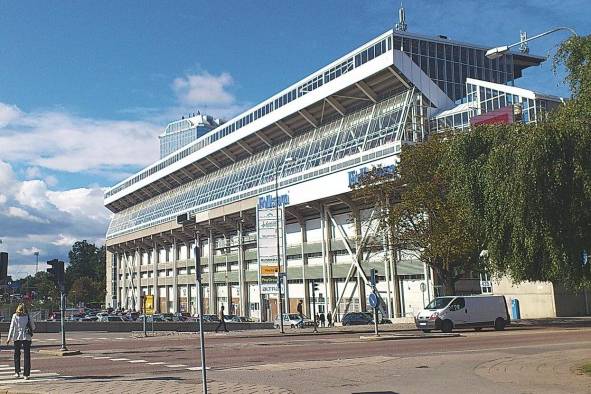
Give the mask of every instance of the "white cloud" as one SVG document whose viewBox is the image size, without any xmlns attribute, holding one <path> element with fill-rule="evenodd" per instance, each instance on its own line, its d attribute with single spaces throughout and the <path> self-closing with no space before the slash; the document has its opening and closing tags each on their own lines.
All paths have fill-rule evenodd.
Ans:
<svg viewBox="0 0 591 394">
<path fill-rule="evenodd" d="M 0 128 L 18 119 L 22 114 L 21 110 L 17 106 L 5 104 L 0 102 Z"/>
<path fill-rule="evenodd" d="M 15 196 L 15 199 L 21 204 L 25 206 L 37 209 L 44 209 L 47 205 L 47 187 L 44 181 L 40 180 L 29 180 L 21 183 Z"/>
<path fill-rule="evenodd" d="M 50 175 L 46 177 L 45 176 L 44 180 L 47 185 L 51 187 L 56 186 L 59 182 L 57 178 L 54 176 Z"/>
<path fill-rule="evenodd" d="M 41 171 L 38 167 L 32 166 L 34 167 L 30 167 L 26 168 L 25 173 L 27 179 L 40 178 L 41 176 Z"/>
<path fill-rule="evenodd" d="M 40 173 L 35 167 L 42 167 L 54 170 L 73 172 L 96 170 L 118 172 L 120 167 L 129 166 L 144 166 L 158 159 L 158 142 L 157 138 L 162 126 L 152 122 L 134 121 L 97 120 L 59 112 L 20 112 L 18 117 L 12 115 L 10 122 L 3 122 L 0 114 L 0 146 L 2 146 L 2 158 L 6 161 L 17 161 L 30 165 L 25 174 L 30 178 L 38 178 Z M 0 110 L 10 105 L 0 103 Z"/>
<path fill-rule="evenodd" d="M 197 74 L 189 74 L 183 77 L 174 79 L 172 86 L 181 103 L 187 105 L 229 105 L 235 102 L 235 96 L 226 89 L 232 86 L 234 82 L 232 76 L 226 72 L 216 76 L 205 71 Z"/>
<path fill-rule="evenodd" d="M 12 206 L 8 208 L 7 213 L 8 216 L 11 217 L 25 220 L 26 221 L 40 223 L 49 223 L 48 219 L 43 219 L 34 215 L 23 209 L 18 207 L 14 207 Z"/>
<path fill-rule="evenodd" d="M 58 234 L 58 238 L 51 242 L 53 245 L 70 247 L 76 240 L 76 238 L 74 237 L 62 234 Z"/>
<path fill-rule="evenodd" d="M 25 256 L 31 256 L 35 254 L 33 253 L 37 253 L 41 254 L 41 252 L 43 251 L 36 247 L 33 247 L 29 248 L 23 248 L 17 251 L 18 254 Z"/>
<path fill-rule="evenodd" d="M 87 217 L 95 220 L 104 221 L 109 219 L 110 215 L 108 210 L 103 206 L 104 196 L 104 190 L 99 188 L 90 189 L 86 188 L 79 188 L 65 191 L 51 191 L 47 192 L 47 199 L 61 211 L 66 212 L 72 215 Z"/>
</svg>

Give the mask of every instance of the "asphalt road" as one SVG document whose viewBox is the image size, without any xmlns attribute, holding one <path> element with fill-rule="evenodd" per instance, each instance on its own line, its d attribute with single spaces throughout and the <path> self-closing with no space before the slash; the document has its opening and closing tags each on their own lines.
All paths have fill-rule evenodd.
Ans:
<svg viewBox="0 0 591 394">
<path fill-rule="evenodd" d="M 435 386 L 438 393 L 591 393 L 591 378 L 576 374 L 576 366 L 591 358 L 591 328 L 546 327 L 542 328 L 510 328 L 503 332 L 485 330 L 481 332 L 459 331 L 462 336 L 378 341 L 361 340 L 359 332 L 312 335 L 281 336 L 264 332 L 206 334 L 206 348 L 208 375 L 214 392 L 341 392 L 432 393 Z M 32 381 L 18 381 L 11 377 L 12 351 L 4 346 L 0 354 L 0 387 L 27 392 L 171 392 L 195 392 L 200 382 L 199 336 L 191 334 L 146 338 L 136 338 L 120 333 L 77 333 L 68 334 L 69 348 L 82 351 L 81 356 L 55 357 L 35 353 L 40 349 L 53 349 L 59 347 L 59 334 L 39 334 L 34 337 Z"/>
</svg>

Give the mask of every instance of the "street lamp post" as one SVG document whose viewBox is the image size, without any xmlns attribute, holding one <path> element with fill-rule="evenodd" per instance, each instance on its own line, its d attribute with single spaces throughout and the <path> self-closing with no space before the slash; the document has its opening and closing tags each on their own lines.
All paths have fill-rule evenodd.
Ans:
<svg viewBox="0 0 591 394">
<path fill-rule="evenodd" d="M 568 27 L 557 27 L 552 29 L 523 40 L 514 44 L 501 46 L 489 49 L 486 53 L 485 56 L 490 59 L 495 59 L 500 57 L 507 53 L 510 49 L 517 46 L 522 45 L 528 42 L 550 34 L 555 32 L 562 31 L 569 31 L 572 35 L 577 36 L 576 30 Z"/>
<path fill-rule="evenodd" d="M 38 271 L 39 255 L 39 251 L 35 251 L 34 254 L 36 257 L 36 270 L 35 272 L 37 275 Z"/>
<path fill-rule="evenodd" d="M 275 203 L 276 225 L 276 236 L 277 258 L 278 288 L 278 312 L 280 323 L 280 332 L 284 334 L 283 314 L 282 295 L 281 286 L 283 279 L 281 275 L 280 241 L 279 224 L 279 205 L 278 190 L 279 186 L 278 182 L 279 172 L 279 166 L 280 162 L 278 157 L 275 167 Z M 283 163 L 287 163 L 292 161 L 292 157 L 288 157 L 284 159 Z"/>
</svg>

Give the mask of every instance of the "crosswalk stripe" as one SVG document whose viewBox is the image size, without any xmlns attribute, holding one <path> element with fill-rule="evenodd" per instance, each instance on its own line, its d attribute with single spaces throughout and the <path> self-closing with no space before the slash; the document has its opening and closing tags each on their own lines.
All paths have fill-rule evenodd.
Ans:
<svg viewBox="0 0 591 394">
<path fill-rule="evenodd" d="M 202 367 L 190 367 L 188 368 L 184 368 L 187 370 L 194 371 L 198 371 L 202 370 Z M 209 370 L 210 368 L 211 367 L 206 367 L 206 370 Z"/>
<path fill-rule="evenodd" d="M 95 339 L 104 340 L 108 340 L 109 338 L 102 337 L 98 337 Z"/>
<path fill-rule="evenodd" d="M 7 375 L 14 374 L 14 369 L 11 370 L 1 371 L 0 372 L 0 376 L 3 375 Z M 32 370 L 29 372 L 33 373 L 40 372 L 40 370 Z"/>
<path fill-rule="evenodd" d="M 176 364 L 172 365 L 164 365 L 169 368 L 174 368 L 187 367 L 187 365 L 181 364 Z"/>
<path fill-rule="evenodd" d="M 148 361 L 144 360 L 133 360 L 129 361 L 129 363 L 145 363 Z"/>
<path fill-rule="evenodd" d="M 25 380 L 21 378 L 6 377 L 9 379 L 4 379 L 0 378 L 0 382 L 3 384 L 18 383 L 37 382 L 47 380 L 54 380 L 57 378 L 59 378 L 59 374 L 55 373 L 43 373 L 45 374 L 40 374 L 34 375 L 30 377 L 30 380 Z"/>
<path fill-rule="evenodd" d="M 129 361 L 129 359 L 127 358 L 112 358 L 109 360 L 114 361 Z"/>
<path fill-rule="evenodd" d="M 125 340 L 129 338 L 116 337 L 118 338 L 114 338 L 117 340 Z"/>
<path fill-rule="evenodd" d="M 148 363 L 148 365 L 162 365 L 166 363 L 163 362 L 152 362 Z"/>
<path fill-rule="evenodd" d="M 107 356 L 100 356 L 96 357 L 94 357 L 92 358 L 96 360 L 103 359 L 108 359 L 111 357 Z"/>
</svg>

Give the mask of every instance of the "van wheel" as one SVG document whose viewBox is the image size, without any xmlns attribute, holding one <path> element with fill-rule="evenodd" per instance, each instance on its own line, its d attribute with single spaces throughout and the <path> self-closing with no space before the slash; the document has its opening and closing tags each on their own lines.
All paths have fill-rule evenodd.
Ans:
<svg viewBox="0 0 591 394">
<path fill-rule="evenodd" d="M 453 328 L 453 323 L 449 320 L 444 320 L 442 323 L 441 328 L 442 332 L 447 333 L 451 333 Z"/>
<path fill-rule="evenodd" d="M 498 331 L 504 330 L 506 323 L 504 319 L 500 317 L 495 320 L 494 329 Z"/>
<path fill-rule="evenodd" d="M 482 329 L 482 327 L 478 327 L 474 328 L 475 331 L 480 332 Z"/>
<path fill-rule="evenodd" d="M 432 331 L 429 329 L 423 329 L 422 331 L 425 333 L 429 333 Z"/>
</svg>

